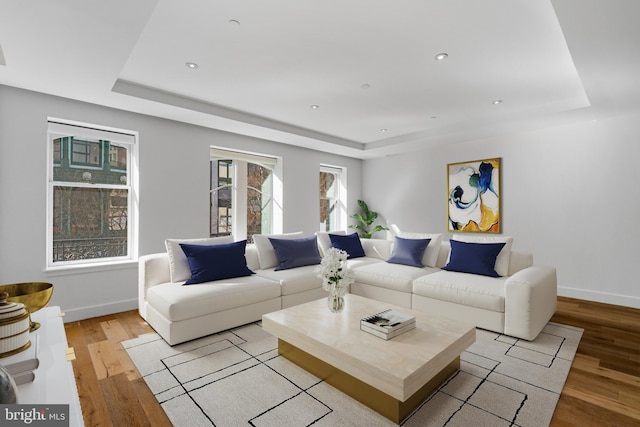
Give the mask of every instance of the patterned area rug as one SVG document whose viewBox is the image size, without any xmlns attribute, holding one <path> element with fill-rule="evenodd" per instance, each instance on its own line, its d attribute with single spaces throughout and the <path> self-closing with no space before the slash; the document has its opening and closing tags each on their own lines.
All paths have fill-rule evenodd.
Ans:
<svg viewBox="0 0 640 427">
<path fill-rule="evenodd" d="M 395 424 L 278 355 L 276 338 L 264 332 L 258 322 L 171 347 L 154 332 L 122 343 L 137 368 L 175 426 L 328 426 L 391 426 Z M 549 424 L 583 332 L 578 328 L 549 323 L 535 341 L 529 342 L 478 329 L 476 342 L 461 355 L 461 369 L 451 377 L 403 422 L 402 426 L 545 426 Z"/>
</svg>

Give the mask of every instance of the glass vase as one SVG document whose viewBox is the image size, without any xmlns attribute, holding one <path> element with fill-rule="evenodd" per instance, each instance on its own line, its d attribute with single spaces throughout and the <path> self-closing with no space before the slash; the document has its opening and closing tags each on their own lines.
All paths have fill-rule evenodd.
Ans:
<svg viewBox="0 0 640 427">
<path fill-rule="evenodd" d="M 340 313 L 344 308 L 345 303 L 344 300 L 344 296 L 339 292 L 331 292 L 328 297 L 327 303 L 330 311 L 333 313 Z"/>
</svg>

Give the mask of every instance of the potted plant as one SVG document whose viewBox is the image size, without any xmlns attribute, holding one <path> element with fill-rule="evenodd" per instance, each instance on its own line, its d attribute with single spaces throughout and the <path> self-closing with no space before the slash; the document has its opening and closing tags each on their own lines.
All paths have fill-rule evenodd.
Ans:
<svg viewBox="0 0 640 427">
<path fill-rule="evenodd" d="M 349 228 L 354 228 L 358 230 L 361 238 L 371 238 L 376 232 L 381 231 L 388 230 L 388 228 L 380 225 L 376 225 L 372 230 L 368 230 L 378 217 L 378 213 L 370 210 L 366 202 L 362 200 L 358 200 L 358 204 L 360 207 L 362 212 L 351 215 L 351 219 L 352 218 L 356 219 L 360 224 L 350 225 Z"/>
</svg>

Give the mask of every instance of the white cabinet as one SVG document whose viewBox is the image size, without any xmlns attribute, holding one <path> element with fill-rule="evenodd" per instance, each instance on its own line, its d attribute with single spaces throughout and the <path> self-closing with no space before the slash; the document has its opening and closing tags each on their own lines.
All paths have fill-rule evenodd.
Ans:
<svg viewBox="0 0 640 427">
<path fill-rule="evenodd" d="M 82 414 L 75 379 L 71 362 L 67 360 L 67 352 L 68 346 L 64 326 L 59 306 L 43 308 L 32 315 L 32 320 L 41 323 L 40 328 L 32 333 L 31 341 L 34 342 L 35 334 L 39 335 L 38 352 L 40 363 L 36 371 L 35 381 L 18 386 L 18 399 L 20 404 L 69 404 L 69 426 L 84 426 Z"/>
</svg>

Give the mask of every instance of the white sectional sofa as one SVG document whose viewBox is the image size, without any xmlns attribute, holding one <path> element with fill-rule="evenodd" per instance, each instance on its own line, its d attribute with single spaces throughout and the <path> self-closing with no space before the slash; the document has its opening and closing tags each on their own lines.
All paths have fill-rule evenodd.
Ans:
<svg viewBox="0 0 640 427">
<path fill-rule="evenodd" d="M 393 253 L 394 240 L 374 239 L 360 239 L 364 256 L 348 260 L 348 267 L 354 271 L 355 281 L 350 288 L 352 293 L 400 306 L 462 320 L 482 328 L 529 340 L 534 339 L 555 312 L 557 293 L 556 272 L 554 267 L 534 265 L 532 254 L 511 250 L 510 238 L 498 256 L 495 269 L 502 270 L 502 277 L 487 277 L 482 275 L 443 270 L 449 259 L 451 243 L 443 240 L 440 234 L 405 234 L 404 238 L 431 238 L 422 258 L 422 267 L 387 262 Z M 327 296 L 312 264 L 278 271 L 278 258 L 267 236 L 254 236 L 255 244 L 246 245 L 246 266 L 256 274 L 184 286 L 186 258 L 179 250 L 178 241 L 167 241 L 167 252 L 141 256 L 139 263 L 139 313 L 171 345 L 186 341 L 258 320 L 266 313 Z M 331 245 L 327 233 L 318 233 L 317 244 L 320 255 Z M 223 244 L 229 240 L 202 239 L 185 241 L 191 244 Z M 283 239 L 301 239 L 302 233 L 272 236 Z"/>
</svg>

